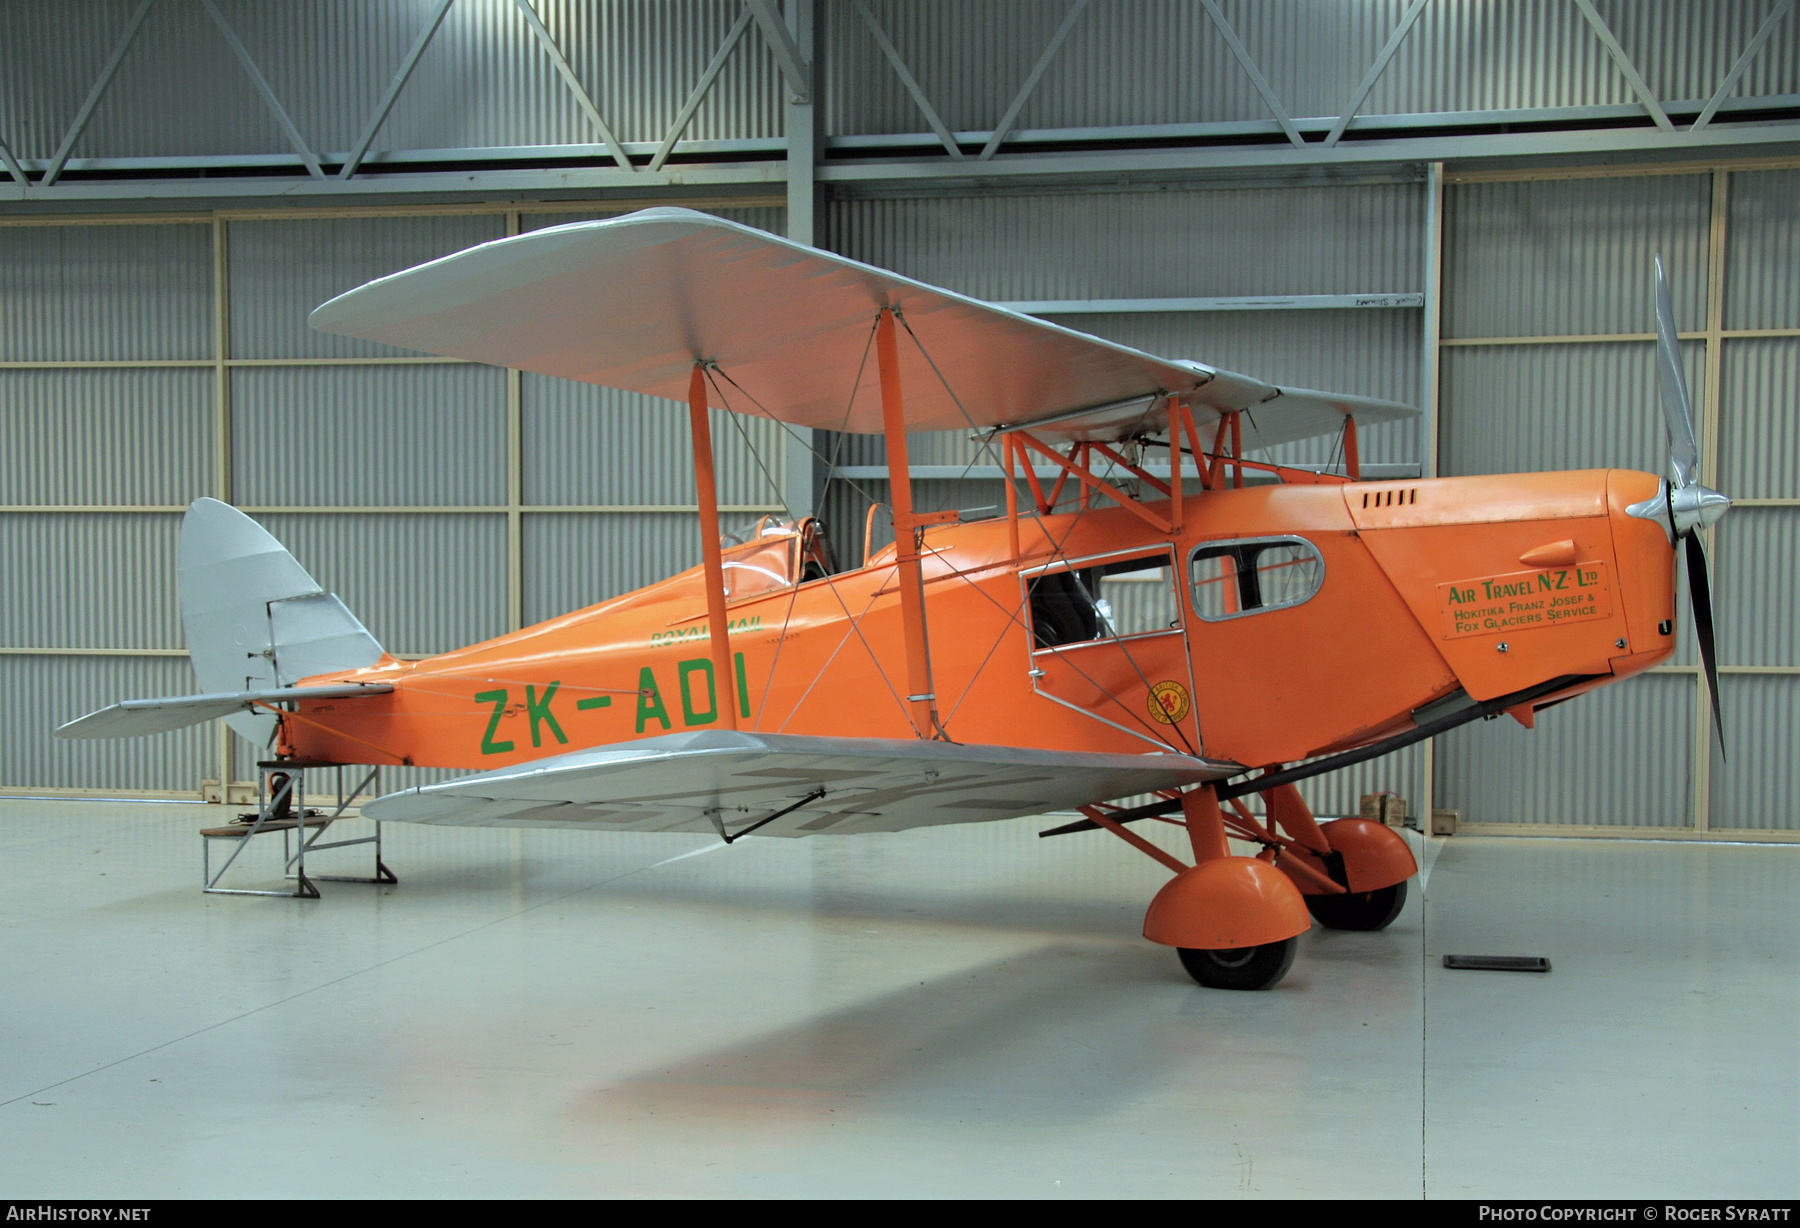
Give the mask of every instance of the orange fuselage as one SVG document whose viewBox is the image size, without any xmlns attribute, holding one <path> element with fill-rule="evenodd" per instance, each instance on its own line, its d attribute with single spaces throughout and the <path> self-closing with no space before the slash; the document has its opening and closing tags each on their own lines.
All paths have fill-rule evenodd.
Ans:
<svg viewBox="0 0 1800 1228">
<path fill-rule="evenodd" d="M 1484 701 L 1568 675 L 1593 679 L 1575 690 L 1641 671 L 1673 653 L 1673 553 L 1658 523 L 1626 515 L 1626 506 L 1655 495 L 1659 479 L 1644 472 L 1599 470 L 1447 479 L 1257 486 L 1187 497 L 1181 532 L 1166 534 L 1117 506 L 1019 520 L 1020 558 L 1013 558 L 1006 518 L 925 530 L 924 589 L 933 695 L 944 729 L 954 741 L 1088 751 L 1184 750 L 1254 766 L 1285 763 L 1412 729 L 1412 712 L 1461 688 Z M 391 682 L 389 695 L 306 702 L 283 722 L 283 748 L 300 759 L 486 770 L 593 746 L 728 724 L 714 685 L 703 581 L 698 567 L 661 583 L 486 642 L 423 660 L 307 679 Z M 912 738 L 897 572 L 890 546 L 859 569 L 731 599 L 728 609 L 740 729 L 844 737 Z M 1033 638 L 1028 585 L 1048 567 L 1138 557 L 1174 568 L 1183 594 L 1175 624 L 1153 634 L 1044 647 Z M 1323 582 L 1300 604 L 1207 620 L 1187 594 L 1191 554 L 1208 543 L 1275 536 L 1305 539 L 1323 562 Z"/>
</svg>

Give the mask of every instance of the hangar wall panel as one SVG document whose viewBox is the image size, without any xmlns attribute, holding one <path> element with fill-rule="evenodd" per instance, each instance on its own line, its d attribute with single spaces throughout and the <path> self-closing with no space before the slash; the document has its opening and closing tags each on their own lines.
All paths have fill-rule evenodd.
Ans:
<svg viewBox="0 0 1800 1228">
<path fill-rule="evenodd" d="M 562 84 L 548 58 L 509 3 L 469 4 L 454 5 L 445 25 L 420 62 L 418 88 L 404 93 L 383 133 L 380 148 L 432 148 L 539 144 L 598 144 L 599 137 Z M 688 0 L 672 5 L 578 0 L 535 0 L 535 6 L 616 137 L 625 142 L 661 140 L 742 8 L 731 0 Z M 752 27 L 723 66 L 719 81 L 688 125 L 688 135 L 702 140 L 780 136 L 783 120 L 778 67 Z"/>
<path fill-rule="evenodd" d="M 1423 192 L 1416 184 L 1377 184 L 1330 188 L 1189 188 L 1153 191 L 1038 193 L 923 198 L 838 200 L 828 207 L 831 249 L 962 293 L 997 301 L 1013 300 L 1410 292 L 1421 290 Z"/>
<path fill-rule="evenodd" d="M 383 344 L 319 331 L 308 326 L 307 317 L 314 307 L 365 282 L 504 235 L 504 219 L 496 214 L 465 214 L 433 217 L 363 217 L 232 221 L 227 227 L 231 355 L 238 358 L 279 359 L 360 357 L 393 357 L 414 353 Z"/>
<path fill-rule="evenodd" d="M 1800 745 L 1800 679 L 1792 676 L 1727 676 L 1721 679 L 1721 711 L 1730 742 L 1730 763 L 1723 760 L 1714 746 L 1712 772 L 1712 827 L 1743 830 L 1800 832 L 1800 759 L 1794 748 Z"/>
<path fill-rule="evenodd" d="M 1334 310 L 1174 313 L 1054 317 L 1061 323 L 1160 355 L 1192 358 L 1279 384 L 1369 396 L 1419 405 L 1423 336 L 1417 310 Z M 1360 458 L 1367 463 L 1420 464 L 1417 421 L 1402 421 L 1359 428 Z M 1324 463 L 1339 458 L 1339 439 L 1322 437 L 1272 448 L 1265 458 L 1281 463 Z"/>
<path fill-rule="evenodd" d="M 8 698 L 8 713 L 0 743 L 0 782 L 13 789 L 102 789 L 132 796 L 164 791 L 194 796 L 200 779 L 216 774 L 215 737 L 211 724 L 147 737 L 105 740 L 61 740 L 51 736 L 55 727 L 126 697 L 191 693 L 197 687 L 186 657 L 6 655 L 0 655 L 0 686 Z"/>
<path fill-rule="evenodd" d="M 830 244 L 841 253 L 974 296 L 998 301 L 1419 292 L 1422 282 L 1423 188 L 1405 183 L 1294 189 L 1206 189 L 839 200 L 829 207 Z M 1417 310 L 1360 310 L 1086 314 L 1052 316 L 1056 323 L 1165 356 L 1192 358 L 1279 382 L 1419 402 L 1422 334 Z M 959 431 L 908 437 L 914 464 L 996 463 Z M 1410 423 L 1370 428 L 1361 439 L 1366 461 L 1418 464 L 1417 429 Z M 886 450 L 878 437 L 850 437 L 841 454 L 844 465 L 883 464 Z M 1320 440 L 1278 450 L 1273 460 L 1323 463 L 1334 442 Z"/>
<path fill-rule="evenodd" d="M 387 650 L 398 654 L 438 653 L 499 635 L 506 629 L 506 524 L 502 515 L 413 513 L 409 514 L 261 514 L 255 518 L 287 547 L 324 587 L 338 594 Z"/>
<path fill-rule="evenodd" d="M 0 361 L 101 361 L 203 359 L 213 355 L 213 302 L 211 228 L 201 225 L 163 224 L 135 226 L 25 226 L 0 228 L 0 301 L 4 302 L 5 327 L 0 329 Z"/>
<path fill-rule="evenodd" d="M 176 541 L 180 517 L 172 514 L 17 513 L 0 516 L 0 557 L 16 570 L 13 579 L 30 597 L 0 602 L 0 644 L 8 647 L 151 649 L 178 648 L 183 646 L 176 589 Z"/>
<path fill-rule="evenodd" d="M 1668 450 L 1658 397 L 1655 343 L 1651 342 L 1446 347 L 1442 352 L 1440 471 L 1446 475 L 1620 467 L 1660 473 L 1667 469 Z M 1697 415 L 1704 415 L 1703 342 L 1683 342 L 1681 347 Z"/>
<path fill-rule="evenodd" d="M 528 374 L 521 381 L 522 474 L 524 501 L 528 504 L 666 505 L 693 506 L 697 497 L 687 408 L 676 401 Z M 721 504 L 779 504 L 781 472 L 780 426 L 767 420 L 715 409 L 709 416 L 717 465 L 716 480 Z"/>
<path fill-rule="evenodd" d="M 1653 256 L 1662 252 L 1679 330 L 1700 330 L 1705 326 L 1710 178 L 1703 174 L 1483 183 L 1456 186 L 1446 195 L 1443 333 L 1444 338 L 1647 333 L 1654 330 Z"/>
<path fill-rule="evenodd" d="M 1360 110 L 1364 115 L 1632 104 L 1636 96 L 1576 7 L 1567 0 L 1514 0 L 1506 5 L 1443 2 L 1428 5 Z M 1202 7 L 1174 0 L 1127 0 L 1087 6 L 1018 117 L 1019 129 L 1211 121 L 1270 121 L 1270 113 Z M 1066 5 L 1017 0 L 980 6 L 875 0 L 869 6 L 949 128 L 989 130 L 1004 112 L 1068 11 Z M 1225 0 L 1220 7 L 1291 116 L 1336 118 L 1405 12 L 1406 0 L 1345 4 L 1337 0 L 1301 0 L 1281 5 Z M 1604 18 L 1662 99 L 1708 98 L 1768 12 L 1761 0 L 1638 4 L 1603 3 Z M 826 3 L 827 125 L 832 134 L 923 133 L 927 125 L 849 2 Z M 1785 22 L 1736 91 L 1739 96 L 1800 90 L 1800 36 Z"/>
<path fill-rule="evenodd" d="M 511 2 L 463 0 L 452 7 L 381 132 L 374 150 L 598 143 L 599 139 Z M 152 9 L 75 151 L 77 157 L 270 154 L 291 149 L 212 21 L 198 3 L 162 3 Z M 434 0 L 392 0 L 378 5 L 332 0 L 300 5 L 220 0 L 219 7 L 314 150 L 345 151 L 354 143 L 434 6 Z M 731 0 L 686 0 L 681 5 L 534 0 L 534 5 L 614 132 L 624 141 L 659 141 L 741 9 Z M 0 97 L 19 122 L 7 134 L 21 157 L 50 157 L 135 8 L 130 0 L 54 5 L 9 4 L 8 27 L 23 32 L 0 51 Z M 700 138 L 773 136 L 781 133 L 779 70 L 752 30 L 739 44 L 687 131 Z"/>
<path fill-rule="evenodd" d="M 1508 718 L 1475 723 L 1438 738 L 1436 805 L 1460 810 L 1465 823 L 1529 823 L 1678 828 L 1691 822 L 1695 690 L 1691 676 L 1650 674 L 1622 686 L 1606 687 L 1539 715 L 1536 729 L 1526 730 Z"/>
<path fill-rule="evenodd" d="M 701 563 L 698 517 L 685 513 L 535 513 L 525 520 L 522 536 L 526 565 L 523 614 L 527 625 L 572 612 L 646 586 Z M 756 514 L 726 513 L 720 518 L 726 534 L 755 522 Z"/>
<path fill-rule="evenodd" d="M 1273 126 L 1268 110 L 1202 8 L 1181 0 L 1114 0 L 1088 5 L 1017 117 L 1020 129 L 1232 121 Z M 1568 0 L 1514 0 L 1506 5 L 1443 1 L 1428 5 L 1361 109 L 1364 114 L 1633 104 L 1635 95 Z M 371 163 L 384 151 L 566 145 L 595 148 L 599 138 L 510 2 L 463 0 L 452 7 L 378 136 Z M 293 155 L 283 134 L 198 3 L 156 4 L 74 151 L 86 157 Z M 219 0 L 219 7 L 312 148 L 330 153 L 351 147 L 433 7 L 432 0 L 320 0 L 304 5 Z M 658 142 L 741 9 L 734 1 L 534 0 L 534 6 L 609 125 L 626 142 Z M 1000 119 L 1067 12 L 1066 5 L 1024 0 L 978 5 L 872 0 L 875 14 L 951 128 L 986 131 Z M 1221 7 L 1291 115 L 1335 118 L 1405 10 L 1407 0 L 1301 0 L 1281 5 L 1225 0 Z M 55 4 L 10 0 L 6 24 L 18 35 L 0 45 L 0 112 L 9 116 L 8 141 L 22 158 L 49 158 L 126 24 L 132 0 Z M 1768 11 L 1764 0 L 1683 0 L 1647 5 L 1601 1 L 1604 16 L 1661 99 L 1707 97 Z M 819 0 L 823 117 L 830 134 L 923 133 L 927 126 L 848 0 Z M 782 134 L 782 90 L 775 60 L 752 28 L 739 43 L 687 131 L 698 140 L 769 140 Z M 1786 21 L 1745 75 L 1736 96 L 1800 92 L 1800 26 Z"/>
<path fill-rule="evenodd" d="M 1800 666 L 1800 613 L 1796 612 L 1796 577 L 1800 577 L 1800 507 L 1738 507 L 1715 528 L 1714 597 L 1718 652 L 1720 664 Z"/>
<path fill-rule="evenodd" d="M 0 450 L 0 504 L 184 504 L 210 489 L 214 448 L 213 376 L 211 370 L 165 369 L 32 369 L 0 371 L 0 434 L 7 442 Z"/>
<path fill-rule="evenodd" d="M 1794 277 L 1795 262 L 1800 259 L 1800 213 L 1793 205 L 1800 196 L 1800 169 L 1733 173 L 1731 180 L 1727 256 L 1725 327 L 1735 329 L 1800 327 L 1800 280 Z M 1791 18 L 1786 24 L 1799 28 Z"/>
<path fill-rule="evenodd" d="M 1724 412 L 1719 424 L 1720 447 L 1719 464 L 1720 488 L 1736 498 L 1800 498 L 1800 403 L 1800 337 L 1730 338 L 1723 343 L 1722 398 Z"/>
<path fill-rule="evenodd" d="M 234 496 L 244 506 L 306 506 L 497 505 L 506 502 L 505 374 L 498 369 L 471 364 L 237 368 L 232 372 L 231 395 Z"/>
</svg>

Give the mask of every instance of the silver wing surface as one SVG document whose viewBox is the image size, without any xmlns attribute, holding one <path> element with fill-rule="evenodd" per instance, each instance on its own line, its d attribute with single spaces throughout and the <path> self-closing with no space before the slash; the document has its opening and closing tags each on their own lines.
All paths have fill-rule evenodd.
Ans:
<svg viewBox="0 0 1800 1228">
<path fill-rule="evenodd" d="M 793 836 L 894 831 L 923 826 L 1007 819 L 1224 778 L 1244 770 L 1242 766 L 1175 754 L 1095 754 L 911 740 L 849 739 L 721 731 L 672 734 L 623 745 L 574 752 L 522 765 L 386 795 L 362 808 L 369 818 L 440 824 L 736 833 L 782 810 L 759 834 Z"/>
<path fill-rule="evenodd" d="M 901 336 L 899 350 L 906 420 L 913 431 L 1027 426 L 1085 412 L 1048 432 L 1068 438 L 1122 439 L 1157 430 L 1165 393 L 1190 394 L 1203 429 L 1226 410 L 1247 410 L 1246 447 L 1265 446 L 1338 430 L 1349 411 L 1364 425 L 1417 414 L 1405 405 L 1283 388 L 1196 362 L 1161 358 L 712 216 L 680 208 L 652 208 L 614 219 L 566 224 L 491 242 L 370 283 L 319 306 L 310 319 L 314 327 L 398 346 L 682 400 L 696 359 L 713 362 L 744 390 L 714 405 L 810 427 L 878 434 L 883 422 L 870 334 L 879 308 L 896 307 L 920 343 Z"/>
<path fill-rule="evenodd" d="M 67 739 L 115 738 L 161 733 L 237 713 L 267 713 L 260 705 L 303 699 L 344 698 L 390 693 L 394 688 L 387 683 L 275 688 L 130 700 L 117 703 L 65 723 L 54 732 L 56 737 Z"/>
</svg>

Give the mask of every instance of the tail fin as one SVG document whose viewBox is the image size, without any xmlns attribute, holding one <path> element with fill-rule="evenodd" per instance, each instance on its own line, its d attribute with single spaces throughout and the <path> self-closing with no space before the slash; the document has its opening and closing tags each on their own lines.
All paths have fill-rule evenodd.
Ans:
<svg viewBox="0 0 1800 1228">
<path fill-rule="evenodd" d="M 179 538 L 179 590 L 188 649 L 202 692 L 230 693 L 285 689 L 306 676 L 376 665 L 386 654 L 371 634 L 336 596 L 326 592 L 274 537 L 244 514 L 220 501 L 203 497 L 192 504 L 184 517 Z M 239 711 L 224 718 L 234 730 L 257 745 L 266 744 L 273 731 L 273 715 Z"/>
</svg>

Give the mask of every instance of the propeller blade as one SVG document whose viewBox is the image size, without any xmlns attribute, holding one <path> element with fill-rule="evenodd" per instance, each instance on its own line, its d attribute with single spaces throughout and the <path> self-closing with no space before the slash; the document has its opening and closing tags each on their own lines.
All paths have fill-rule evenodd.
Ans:
<svg viewBox="0 0 1800 1228">
<path fill-rule="evenodd" d="M 1692 409 L 1685 373 L 1678 347 L 1678 338 L 1667 281 L 1660 255 L 1655 256 L 1655 295 L 1660 391 L 1676 486 L 1685 487 L 1697 480 L 1699 453 Z"/>
<path fill-rule="evenodd" d="M 1725 757 L 1725 738 L 1722 726 L 1712 611 L 1706 554 L 1697 532 L 1685 535 L 1687 571 L 1696 637 L 1710 694 L 1713 719 L 1720 746 L 1721 757 Z"/>
</svg>

